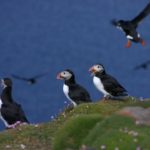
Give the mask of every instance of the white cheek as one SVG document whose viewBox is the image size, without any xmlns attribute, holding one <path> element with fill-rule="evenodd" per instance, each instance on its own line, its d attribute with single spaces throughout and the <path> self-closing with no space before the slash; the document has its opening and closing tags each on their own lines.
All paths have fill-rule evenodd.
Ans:
<svg viewBox="0 0 150 150">
<path fill-rule="evenodd" d="M 7 86 L 4 82 L 4 80 L 1 80 L 1 85 L 3 89 L 7 87 Z"/>
</svg>

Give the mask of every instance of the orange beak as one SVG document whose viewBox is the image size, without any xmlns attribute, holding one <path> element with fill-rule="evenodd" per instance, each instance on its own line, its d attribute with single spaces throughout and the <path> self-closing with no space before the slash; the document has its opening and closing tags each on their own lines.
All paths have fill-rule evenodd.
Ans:
<svg viewBox="0 0 150 150">
<path fill-rule="evenodd" d="M 61 73 L 58 73 L 56 78 L 60 80 L 64 78 L 63 77 L 62 78 Z"/>
<path fill-rule="evenodd" d="M 89 72 L 96 73 L 96 71 L 93 65 L 89 70 Z"/>
</svg>

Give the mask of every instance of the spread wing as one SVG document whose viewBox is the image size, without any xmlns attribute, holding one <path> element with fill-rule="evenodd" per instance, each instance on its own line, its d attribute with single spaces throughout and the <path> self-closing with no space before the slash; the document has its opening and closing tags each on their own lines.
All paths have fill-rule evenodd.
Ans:
<svg viewBox="0 0 150 150">
<path fill-rule="evenodd" d="M 44 72 L 46 73 L 39 74 L 33 77 L 35 79 L 40 78 L 48 74 L 50 72 Z"/>
<path fill-rule="evenodd" d="M 132 20 L 131 21 L 132 23 L 136 25 L 144 19 L 150 12 L 150 3 L 148 3 L 148 4 L 136 17 Z"/>
<path fill-rule="evenodd" d="M 134 70 L 143 69 L 147 69 L 149 64 L 150 64 L 150 60 L 147 61 L 141 64 L 134 67 Z"/>
<path fill-rule="evenodd" d="M 47 74 L 49 73 L 47 72 L 45 73 L 40 74 L 33 76 L 35 77 L 28 78 L 17 76 L 19 75 L 12 74 L 12 77 L 18 79 L 22 80 L 27 81 L 40 78 L 46 75 Z"/>
<path fill-rule="evenodd" d="M 16 79 L 27 81 L 30 79 L 23 77 L 21 77 L 17 75 L 12 74 L 12 77 Z"/>
</svg>

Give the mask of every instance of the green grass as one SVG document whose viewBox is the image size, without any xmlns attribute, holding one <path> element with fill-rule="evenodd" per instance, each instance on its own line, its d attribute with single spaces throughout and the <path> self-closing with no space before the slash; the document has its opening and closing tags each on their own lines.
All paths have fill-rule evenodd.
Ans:
<svg viewBox="0 0 150 150">
<path fill-rule="evenodd" d="M 135 150 L 137 145 L 139 145 L 146 150 L 150 149 L 149 136 L 150 138 L 150 128 L 147 126 L 138 126 L 134 123 L 133 119 L 116 115 L 112 115 L 111 117 L 105 119 L 97 124 L 90 132 L 83 142 L 84 143 L 87 145 L 92 146 L 98 149 L 100 149 L 101 144 L 102 145 L 106 145 L 106 147 L 110 150 L 114 150 L 116 146 L 117 147 L 122 150 L 123 149 L 125 148 L 131 150 Z M 134 133 L 137 133 L 137 135 L 132 134 Z"/>
<path fill-rule="evenodd" d="M 79 149 L 79 147 L 82 143 L 82 140 L 80 139 L 84 139 L 87 136 L 89 131 L 93 128 L 98 121 L 102 120 L 102 116 L 101 118 L 100 115 L 81 115 L 70 119 L 70 120 L 66 122 L 64 126 L 60 129 L 58 133 L 56 133 L 56 137 L 54 141 L 54 145 L 53 149 L 56 150 L 65 150 L 67 148 L 75 149 Z"/>
<path fill-rule="evenodd" d="M 0 150 L 21 150 L 21 144 L 25 145 L 25 149 L 30 150 L 36 149 L 41 150 L 65 150 L 69 148 L 73 150 L 79 150 L 79 147 L 84 144 L 95 148 L 99 150 L 101 145 L 105 145 L 110 150 L 114 150 L 115 147 L 119 147 L 119 150 L 124 150 L 125 148 L 130 150 L 134 150 L 137 145 L 143 146 L 144 150 L 150 150 L 149 138 L 150 136 L 150 127 L 144 126 L 139 126 L 135 125 L 134 120 L 131 118 L 120 116 L 116 114 L 117 111 L 126 106 L 141 106 L 146 108 L 150 106 L 150 101 L 144 102 L 138 102 L 134 100 L 129 99 L 125 101 L 114 101 L 100 102 L 88 104 L 82 104 L 72 110 L 66 109 L 61 113 L 58 116 L 54 121 L 47 123 L 43 123 L 38 125 L 37 127 L 33 125 L 22 126 L 15 129 L 7 130 L 0 133 Z M 138 136 L 136 137 L 127 132 L 123 132 L 126 127 L 130 131 L 134 130 L 134 131 L 138 132 Z"/>
</svg>

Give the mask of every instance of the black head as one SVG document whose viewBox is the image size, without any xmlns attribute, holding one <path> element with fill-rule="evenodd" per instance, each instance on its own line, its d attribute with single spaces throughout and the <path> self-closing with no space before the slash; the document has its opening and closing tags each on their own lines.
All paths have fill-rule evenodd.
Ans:
<svg viewBox="0 0 150 150">
<path fill-rule="evenodd" d="M 1 80 L 1 84 L 3 88 L 7 87 L 11 87 L 12 86 L 12 82 L 10 78 L 4 78 L 2 79 Z"/>
<path fill-rule="evenodd" d="M 122 27 L 124 25 L 126 21 L 122 20 L 118 20 L 112 19 L 114 20 L 111 20 L 112 25 L 113 25 L 117 27 Z"/>
<path fill-rule="evenodd" d="M 61 72 L 57 75 L 57 79 L 66 80 L 70 80 L 68 79 L 74 78 L 74 73 L 69 69 L 67 69 Z"/>
<path fill-rule="evenodd" d="M 122 20 L 119 20 L 118 22 L 118 26 L 123 26 L 121 25 L 125 24 L 126 21 Z"/>
<path fill-rule="evenodd" d="M 37 80 L 33 78 L 27 80 L 28 84 L 35 84 Z"/>
</svg>

